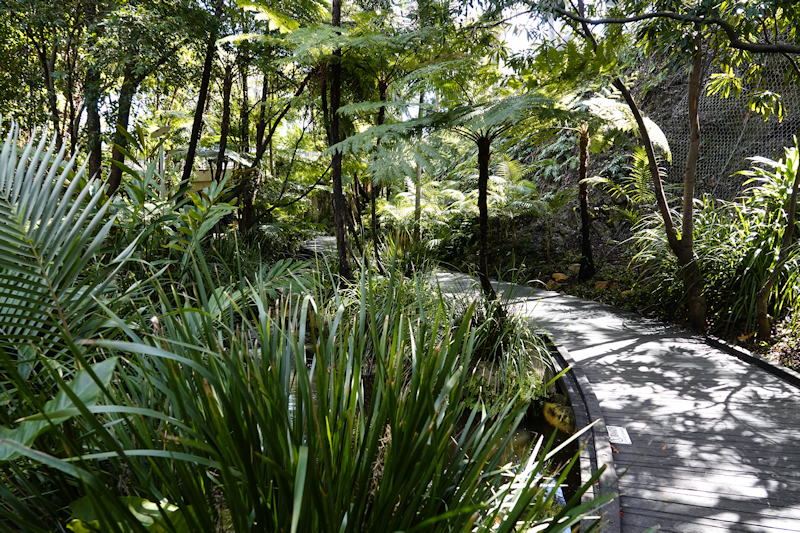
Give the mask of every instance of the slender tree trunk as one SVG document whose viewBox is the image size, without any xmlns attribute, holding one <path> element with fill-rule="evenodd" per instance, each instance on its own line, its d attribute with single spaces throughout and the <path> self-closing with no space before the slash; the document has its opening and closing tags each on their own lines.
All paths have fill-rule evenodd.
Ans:
<svg viewBox="0 0 800 533">
<path fill-rule="evenodd" d="M 114 145 L 112 149 L 112 161 L 124 163 L 125 157 L 119 147 L 123 148 L 127 148 L 127 140 L 118 129 L 127 131 L 132 103 L 133 99 L 141 79 L 134 75 L 132 65 L 125 66 L 122 85 L 120 90 L 117 119 L 117 131 L 113 134 Z M 108 176 L 106 193 L 110 196 L 114 195 L 118 189 L 121 183 L 122 169 L 112 162 Z"/>
<path fill-rule="evenodd" d="M 87 66 L 84 87 L 84 97 L 87 113 L 86 131 L 87 135 L 87 149 L 89 153 L 88 166 L 89 176 L 101 178 L 102 160 L 101 124 L 99 112 L 99 103 L 101 96 L 101 72 L 93 61 Z M 91 0 L 86 3 L 86 19 L 90 24 L 94 24 L 98 13 L 96 0 Z M 88 44 L 91 47 L 95 45 L 102 32 L 102 25 L 98 24 L 93 32 L 91 30 Z"/>
<path fill-rule="evenodd" d="M 678 242 L 678 247 L 675 252 L 684 275 L 684 289 L 687 296 L 687 303 L 690 327 L 696 331 L 706 331 L 707 306 L 704 290 L 704 279 L 695 255 L 693 245 L 693 205 L 697 163 L 699 156 L 700 138 L 698 104 L 701 87 L 702 55 L 702 41 L 699 35 L 696 39 L 696 51 L 689 86 L 688 102 L 689 106 L 690 140 L 684 177 L 684 187 L 681 237 Z"/>
<path fill-rule="evenodd" d="M 101 88 L 100 71 L 93 65 L 87 68 L 85 86 L 85 97 L 87 112 L 87 120 L 86 124 L 87 138 L 87 150 L 89 154 L 88 167 L 90 177 L 101 177 L 102 159 L 101 122 L 99 112 L 99 104 Z"/>
<path fill-rule="evenodd" d="M 259 113 L 259 117 L 256 126 L 256 156 L 253 166 L 256 170 L 255 177 L 250 178 L 251 186 L 245 188 L 242 194 L 242 208 L 240 224 L 240 232 L 245 233 L 255 224 L 256 220 L 254 209 L 254 195 L 260 178 L 257 167 L 262 160 L 265 151 L 266 143 L 264 137 L 267 125 L 266 120 L 266 103 L 269 86 L 267 73 L 265 72 L 263 78 Z"/>
<path fill-rule="evenodd" d="M 76 150 L 78 138 L 78 130 L 77 126 L 78 118 L 78 110 L 76 107 L 74 91 L 74 61 L 72 58 L 75 54 L 69 54 L 69 47 L 66 56 L 67 70 L 65 94 L 69 111 L 68 129 L 70 138 L 70 154 L 74 154 Z"/>
<path fill-rule="evenodd" d="M 334 219 L 339 263 L 339 275 L 346 280 L 353 280 L 353 275 L 347 253 L 348 248 L 346 226 L 347 222 L 346 213 L 346 204 L 342 187 L 342 154 L 340 150 L 336 150 L 332 157 L 332 170 Z M 335 50 L 331 69 L 330 108 L 330 122 L 329 145 L 332 146 L 340 142 L 340 122 L 338 112 L 341 99 L 341 50 Z M 332 0 L 332 26 L 337 27 L 341 26 L 341 0 Z"/>
<path fill-rule="evenodd" d="M 239 151 L 244 154 L 250 153 L 250 119 L 249 92 L 248 78 L 249 74 L 249 59 L 246 57 L 242 57 L 239 63 L 239 70 L 242 86 L 242 99 L 240 109 L 240 142 Z"/>
<path fill-rule="evenodd" d="M 421 165 L 417 164 L 416 169 L 415 196 L 414 227 L 414 242 L 419 242 L 421 230 L 421 207 L 422 185 L 422 169 Z M 423 117 L 422 105 L 424 102 L 424 91 L 421 91 L 419 101 L 420 105 L 418 113 L 418 119 Z"/>
<path fill-rule="evenodd" d="M 256 125 L 256 161 L 261 161 L 266 148 L 265 137 L 265 133 L 267 125 L 266 120 L 266 101 L 267 99 L 269 86 L 268 81 L 268 75 L 265 71 L 262 82 L 262 86 L 260 106 L 257 124 Z"/>
<path fill-rule="evenodd" d="M 63 135 L 61 131 L 60 116 L 57 104 L 57 97 L 54 76 L 55 65 L 57 57 L 58 45 L 57 38 L 54 34 L 53 50 L 49 55 L 45 45 L 44 31 L 39 29 L 39 40 L 34 39 L 31 32 L 27 32 L 29 39 L 34 45 L 42 69 L 48 96 L 48 105 L 54 132 L 56 136 L 56 149 L 60 149 L 63 143 Z"/>
<path fill-rule="evenodd" d="M 233 66 L 227 63 L 224 70 L 222 95 L 223 97 L 223 110 L 221 124 L 219 148 L 216 167 L 215 178 L 218 182 L 222 176 L 225 153 L 227 145 L 227 139 L 230 127 L 230 101 L 233 79 Z"/>
<path fill-rule="evenodd" d="M 704 290 L 704 278 L 694 255 L 692 234 L 693 228 L 693 201 L 695 182 L 696 165 L 699 155 L 699 127 L 698 102 L 700 89 L 701 49 L 698 47 L 690 80 L 689 97 L 690 142 L 684 181 L 683 215 L 681 236 L 679 239 L 667 203 L 652 143 L 640 112 L 630 92 L 618 78 L 613 84 L 620 89 L 634 116 L 644 141 L 649 167 L 654 185 L 658 207 L 665 224 L 665 230 L 668 243 L 676 257 L 683 273 L 684 289 L 686 295 L 690 327 L 696 331 L 705 331 L 707 318 L 707 306 Z"/>
<path fill-rule="evenodd" d="M 595 275 L 596 271 L 593 259 L 590 237 L 590 218 L 588 204 L 588 185 L 587 181 L 588 175 L 588 143 L 589 139 L 588 130 L 588 126 L 584 124 L 580 127 L 579 150 L 579 195 L 581 218 L 581 232 L 582 242 L 581 251 L 582 255 L 579 273 L 579 280 L 584 281 L 591 279 Z"/>
<path fill-rule="evenodd" d="M 267 142 L 268 148 L 268 167 L 271 175 L 275 175 L 274 154 L 274 148 L 273 137 L 274 136 L 270 135 Z M 272 121 L 270 121 L 270 128 L 272 128 Z"/>
<path fill-rule="evenodd" d="M 491 142 L 487 136 L 481 136 L 477 138 L 478 152 L 479 178 L 478 182 L 479 192 L 478 200 L 479 216 L 479 258 L 478 273 L 482 289 L 488 301 L 492 301 L 496 300 L 496 294 L 491 284 L 488 274 L 488 191 L 489 169 Z"/>
<path fill-rule="evenodd" d="M 194 118 L 186 159 L 181 180 L 183 186 L 190 184 L 197 145 L 200 138 L 202 119 L 208 93 L 209 86 L 214 57 L 216 53 L 216 43 L 218 31 L 216 26 L 211 30 L 211 34 L 207 45 L 203 71 Z M 215 16 L 218 21 L 221 17 L 224 0 L 217 0 L 215 8 Z"/>
<path fill-rule="evenodd" d="M 756 301 L 758 328 L 757 338 L 762 341 L 770 340 L 772 326 L 768 311 L 768 302 L 769 296 L 787 259 L 788 252 L 794 240 L 794 234 L 798 196 L 798 188 L 800 188 L 800 168 L 794 168 L 795 177 L 786 209 L 787 215 L 787 220 L 778 258 L 771 273 L 756 295 Z"/>
</svg>

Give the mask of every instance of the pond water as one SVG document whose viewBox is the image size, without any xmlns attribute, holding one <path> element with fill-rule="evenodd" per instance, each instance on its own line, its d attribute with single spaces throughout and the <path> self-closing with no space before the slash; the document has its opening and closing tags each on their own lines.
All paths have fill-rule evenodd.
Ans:
<svg viewBox="0 0 800 533">
<path fill-rule="evenodd" d="M 510 462 L 520 463 L 528 458 L 530 449 L 542 435 L 544 439 L 543 446 L 546 445 L 551 436 L 555 433 L 552 449 L 556 448 L 567 440 L 571 436 L 561 431 L 558 431 L 548 424 L 543 415 L 533 416 L 530 409 L 528 414 L 522 421 L 513 436 L 508 450 Z M 577 461 L 568 474 L 562 487 L 564 498 L 568 501 L 576 492 L 580 485 L 580 465 Z M 578 451 L 578 444 L 576 439 L 556 454 L 552 462 L 553 466 L 560 465 L 566 465 Z"/>
</svg>

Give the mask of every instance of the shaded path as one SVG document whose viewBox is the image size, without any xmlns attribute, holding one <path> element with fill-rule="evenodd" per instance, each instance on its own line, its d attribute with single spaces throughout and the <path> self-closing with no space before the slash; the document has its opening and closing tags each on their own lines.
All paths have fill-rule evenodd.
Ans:
<svg viewBox="0 0 800 533">
<path fill-rule="evenodd" d="M 614 462 L 619 479 L 622 532 L 639 532 L 657 524 L 664 531 L 696 532 L 751 531 L 800 532 L 800 390 L 767 372 L 709 346 L 702 338 L 680 329 L 593 302 L 546 291 L 500 283 L 499 288 L 517 310 L 533 317 L 557 343 L 565 347 L 586 375 L 597 398 L 607 425 L 626 427 L 632 444 L 615 444 Z"/>
</svg>

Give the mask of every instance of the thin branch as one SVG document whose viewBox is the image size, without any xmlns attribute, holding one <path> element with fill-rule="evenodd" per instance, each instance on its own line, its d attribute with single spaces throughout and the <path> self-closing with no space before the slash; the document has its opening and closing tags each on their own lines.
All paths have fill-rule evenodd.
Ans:
<svg viewBox="0 0 800 533">
<path fill-rule="evenodd" d="M 786 53 L 782 53 L 781 55 L 787 59 L 791 66 L 797 76 L 798 80 L 798 83 L 800 83 L 800 68 L 797 63 L 790 55 Z"/>
<path fill-rule="evenodd" d="M 278 208 L 284 208 L 289 206 L 299 201 L 304 198 L 314 190 L 323 181 L 325 177 L 331 169 L 332 164 L 331 162 L 323 173 L 314 184 L 307 189 L 300 195 L 296 198 L 289 202 L 283 204 L 275 205 L 269 208 L 266 213 L 261 215 L 256 221 L 257 222 L 267 214 Z"/>
<path fill-rule="evenodd" d="M 278 197 L 278 201 L 282 199 L 287 189 L 292 170 L 296 160 L 299 147 L 303 139 L 306 132 L 306 128 L 304 127 L 301 132 L 295 144 L 291 159 L 287 169 L 283 186 L 281 191 Z"/>
<path fill-rule="evenodd" d="M 525 10 L 512 15 L 505 18 L 494 21 L 489 22 L 477 23 L 463 27 L 465 28 L 462 29 L 467 30 L 492 29 L 507 23 L 516 18 L 528 14 Z"/>
<path fill-rule="evenodd" d="M 311 69 L 299 85 L 292 98 L 287 103 L 284 108 L 272 124 L 264 140 L 264 146 L 268 145 L 281 121 L 291 108 L 294 99 L 298 98 L 304 90 L 308 82 L 314 73 L 315 69 Z M 254 168 L 260 164 L 261 158 L 256 158 L 252 166 Z"/>
<path fill-rule="evenodd" d="M 732 24 L 725 20 L 717 17 L 707 17 L 677 13 L 669 11 L 661 11 L 626 17 L 618 18 L 614 17 L 595 19 L 580 16 L 559 7 L 550 5 L 549 9 L 579 23 L 590 25 L 617 24 L 626 24 L 656 18 L 667 18 L 678 22 L 719 26 L 728 36 L 730 46 L 737 49 L 758 53 L 800 54 L 800 46 L 788 44 L 762 43 L 754 43 L 741 40 L 737 34 L 736 29 Z"/>
</svg>

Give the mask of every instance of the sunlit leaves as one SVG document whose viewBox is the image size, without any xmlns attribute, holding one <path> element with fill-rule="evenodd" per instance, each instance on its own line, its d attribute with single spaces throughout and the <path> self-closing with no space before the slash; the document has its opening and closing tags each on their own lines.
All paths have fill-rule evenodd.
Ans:
<svg viewBox="0 0 800 533">
<path fill-rule="evenodd" d="M 719 94 L 724 98 L 728 98 L 731 96 L 738 98 L 742 90 L 742 81 L 733 71 L 729 66 L 721 73 L 715 73 L 711 74 L 709 83 L 707 87 L 707 95 Z"/>
<path fill-rule="evenodd" d="M 781 99 L 780 95 L 768 90 L 764 89 L 754 91 L 749 98 L 748 105 L 749 109 L 763 116 L 764 120 L 768 119 L 770 115 L 775 114 L 781 121 L 785 115 L 785 108 Z"/>
</svg>

